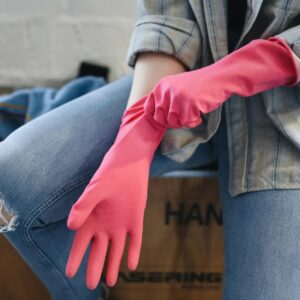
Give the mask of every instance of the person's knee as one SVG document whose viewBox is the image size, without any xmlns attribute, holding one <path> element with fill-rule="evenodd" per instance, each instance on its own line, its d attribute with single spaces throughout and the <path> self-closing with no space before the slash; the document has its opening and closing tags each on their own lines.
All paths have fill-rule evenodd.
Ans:
<svg viewBox="0 0 300 300">
<path fill-rule="evenodd" d="M 12 207 L 11 208 L 1 192 L 0 195 L 0 233 L 11 231 L 15 230 L 19 222 L 19 216 L 17 211 L 15 211 Z"/>
<path fill-rule="evenodd" d="M 14 231 L 20 222 L 20 206 L 17 199 L 17 195 L 19 192 L 20 183 L 24 177 L 24 174 L 22 174 L 22 160 L 17 157 L 20 149 L 18 149 L 11 144 L 5 141 L 0 143 L 0 232 Z"/>
<path fill-rule="evenodd" d="M 69 159 L 63 162 L 61 157 L 65 154 L 55 155 L 50 151 L 47 151 L 47 145 L 42 142 L 38 145 L 29 145 L 28 140 L 23 142 L 17 137 L 12 138 L 0 144 L 0 231 L 15 230 L 17 224 L 21 227 L 27 226 L 28 220 L 30 220 L 30 226 L 43 226 L 66 218 L 72 205 L 79 197 L 92 175 L 92 171 L 82 172 L 78 172 L 78 167 L 74 166 L 68 167 L 71 163 Z"/>
<path fill-rule="evenodd" d="M 39 172 L 36 166 L 40 159 L 33 149 L 19 139 L 11 137 L 0 143 L 0 232 L 11 231 L 16 229 L 17 225 L 20 226 L 33 209 L 40 203 L 40 199 L 43 197 L 41 192 L 49 178 L 46 178 L 43 172 Z"/>
</svg>

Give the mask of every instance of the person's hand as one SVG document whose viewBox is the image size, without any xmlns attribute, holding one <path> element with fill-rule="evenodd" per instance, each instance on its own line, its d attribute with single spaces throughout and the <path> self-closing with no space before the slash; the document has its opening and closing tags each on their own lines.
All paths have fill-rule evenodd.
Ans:
<svg viewBox="0 0 300 300">
<path fill-rule="evenodd" d="M 122 123 L 114 144 L 105 155 L 99 168 L 94 175 L 81 196 L 73 206 L 70 212 L 67 223 L 68 228 L 76 232 L 66 268 L 66 276 L 73 277 L 76 273 L 89 244 L 92 243 L 88 261 L 86 276 L 87 287 L 94 290 L 100 279 L 109 243 L 110 247 L 106 280 L 108 286 L 113 286 L 116 282 L 127 236 L 130 235 L 127 263 L 129 269 L 134 270 L 137 266 L 141 247 L 144 211 L 146 204 L 147 197 L 150 165 L 155 151 L 164 135 L 165 128 L 154 123 L 150 123 L 145 116 L 143 106 L 146 95 L 125 111 L 122 117 Z"/>
<path fill-rule="evenodd" d="M 233 94 L 237 94 L 243 96 L 250 96 L 259 92 L 283 85 L 287 85 L 291 86 L 299 81 L 298 69 L 292 52 L 288 46 L 283 40 L 274 37 L 267 40 L 258 39 L 251 42 L 247 45 L 235 51 L 216 62 L 208 66 L 196 70 L 163 77 L 155 86 L 144 103 L 145 112 L 149 118 L 164 126 L 171 128 L 191 128 L 200 125 L 202 121 L 201 114 L 206 114 L 216 109 L 227 99 Z"/>
</svg>

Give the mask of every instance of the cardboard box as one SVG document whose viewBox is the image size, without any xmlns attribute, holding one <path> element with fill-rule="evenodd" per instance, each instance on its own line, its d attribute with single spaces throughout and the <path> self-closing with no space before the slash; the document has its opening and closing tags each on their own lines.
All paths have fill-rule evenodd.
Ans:
<svg viewBox="0 0 300 300">
<path fill-rule="evenodd" d="M 123 257 L 121 270 L 116 286 L 110 290 L 112 300 L 177 300 L 181 299 L 196 300 L 220 300 L 222 295 L 223 275 L 223 224 L 221 206 L 219 198 L 218 182 L 216 177 L 191 178 L 185 177 L 179 178 L 161 177 L 150 179 L 148 201 L 145 215 L 142 250 L 138 269 L 133 272 L 128 271 L 126 264 L 127 251 Z"/>
<path fill-rule="evenodd" d="M 184 299 L 191 300 L 216 300 L 221 299 L 223 279 L 223 238 L 222 213 L 219 198 L 217 177 L 190 178 L 186 177 L 178 178 L 166 177 L 150 178 L 148 200 L 145 216 L 142 250 L 138 269 L 134 272 L 127 271 L 126 262 L 127 253 L 124 254 L 119 278 L 116 286 L 110 290 L 110 300 L 180 300 Z M 39 280 L 5 238 L 0 235 L 0 247 L 2 256 L 0 273 L 1 299 L 50 299 L 46 289 Z"/>
</svg>

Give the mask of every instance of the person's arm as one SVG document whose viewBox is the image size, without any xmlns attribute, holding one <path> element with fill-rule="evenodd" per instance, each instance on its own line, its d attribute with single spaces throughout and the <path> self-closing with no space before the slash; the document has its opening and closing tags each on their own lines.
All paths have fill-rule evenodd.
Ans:
<svg viewBox="0 0 300 300">
<path fill-rule="evenodd" d="M 284 39 L 277 37 L 271 37 L 267 39 L 257 39 L 231 53 L 214 63 L 205 67 L 193 71 L 167 76 L 161 79 L 148 96 L 144 104 L 145 112 L 150 122 L 157 123 L 168 128 L 192 128 L 202 124 L 202 115 L 210 113 L 221 105 L 232 95 L 236 94 L 244 97 L 248 97 L 267 90 L 285 85 L 291 87 L 300 83 L 300 74 L 297 61 L 294 54 Z"/>
<path fill-rule="evenodd" d="M 169 75 L 183 72 L 187 70 L 187 67 L 183 65 L 181 61 L 174 57 L 174 56 L 162 53 L 148 52 L 139 53 L 135 65 L 133 77 L 133 81 L 130 94 L 127 105 L 127 109 L 129 107 L 143 96 L 151 91 L 155 85 L 159 80 L 165 76 Z"/>
<path fill-rule="evenodd" d="M 127 264 L 130 270 L 134 270 L 137 266 L 141 247 L 144 211 L 146 204 L 150 167 L 155 151 L 163 137 L 166 129 L 158 124 L 154 124 L 149 121 L 144 113 L 143 104 L 147 94 L 162 77 L 193 69 L 201 54 L 201 33 L 189 2 L 184 0 L 165 0 L 161 1 L 145 0 L 138 0 L 138 7 L 139 17 L 133 32 L 127 55 L 127 64 L 134 69 L 134 78 L 128 106 L 123 115 L 121 124 L 115 141 L 102 160 L 101 164 L 82 194 L 73 206 L 68 217 L 68 229 L 77 230 L 66 268 L 66 275 L 72 277 L 76 274 L 86 250 L 91 242 L 86 275 L 87 286 L 92 290 L 97 286 L 101 276 L 104 260 L 108 257 L 106 282 L 109 286 L 113 286 L 118 278 L 118 273 L 127 235 L 130 235 Z M 108 243 L 110 255 L 106 255 Z"/>
<path fill-rule="evenodd" d="M 189 2 L 184 0 L 164 0 L 160 1 L 144 0 L 137 0 L 137 12 L 138 18 L 133 30 L 128 48 L 126 60 L 128 66 L 134 69 L 134 77 L 127 108 L 140 98 L 152 90 L 155 84 L 164 76 L 182 72 L 193 69 L 201 54 L 202 47 L 201 42 L 201 33 Z"/>
</svg>

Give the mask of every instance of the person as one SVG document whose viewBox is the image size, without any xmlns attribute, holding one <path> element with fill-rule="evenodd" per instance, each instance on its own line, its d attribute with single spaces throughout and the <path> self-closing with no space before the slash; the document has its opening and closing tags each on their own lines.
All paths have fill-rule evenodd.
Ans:
<svg viewBox="0 0 300 300">
<path fill-rule="evenodd" d="M 139 238 L 134 244 L 134 250 L 129 258 L 129 267 L 134 270 L 138 261 L 144 204 L 132 206 L 132 192 L 137 192 L 144 201 L 149 167 L 149 176 L 157 176 L 167 171 L 200 167 L 213 162 L 218 162 L 221 201 L 224 221 L 225 262 L 223 300 L 244 299 L 276 299 L 295 300 L 300 296 L 298 261 L 300 256 L 299 147 L 299 106 L 298 95 L 300 44 L 300 3 L 296 0 L 282 0 L 228 1 L 228 10 L 225 1 L 181 1 L 167 0 L 159 1 L 139 0 L 139 19 L 135 26 L 127 56 L 128 65 L 134 67 L 134 72 L 43 115 L 16 130 L 0 143 L 0 190 L 2 203 L 18 221 L 15 230 L 3 234 L 12 243 L 48 288 L 53 299 L 97 299 L 103 292 L 103 285 L 98 283 L 108 241 L 101 231 L 105 225 L 114 235 L 112 241 L 120 244 L 112 250 L 111 270 L 107 279 L 110 286 L 115 284 L 126 228 L 119 216 L 123 210 L 125 217 L 133 215 Z M 140 179 L 126 188 L 120 178 L 128 182 L 127 177 Z M 118 198 L 100 200 L 102 196 L 115 196 L 126 195 L 123 202 Z M 130 149 L 129 161 L 120 154 L 122 149 Z M 82 258 L 93 236 L 90 252 Z M 89 289 L 85 288 L 86 269 Z"/>
</svg>

